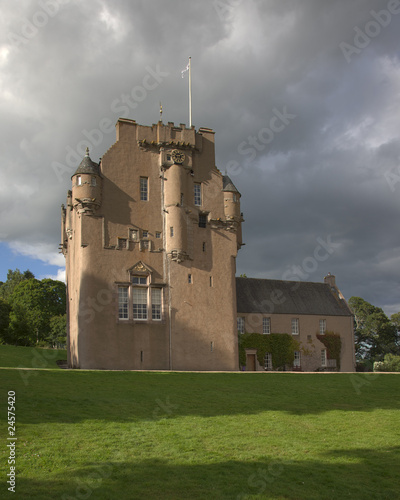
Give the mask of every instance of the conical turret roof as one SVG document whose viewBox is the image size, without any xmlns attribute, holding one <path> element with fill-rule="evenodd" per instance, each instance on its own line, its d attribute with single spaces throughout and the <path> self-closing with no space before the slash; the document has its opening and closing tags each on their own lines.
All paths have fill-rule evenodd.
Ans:
<svg viewBox="0 0 400 500">
<path fill-rule="evenodd" d="M 233 192 L 241 194 L 239 192 L 228 175 L 223 175 L 223 191 L 226 192 Z"/>
<path fill-rule="evenodd" d="M 92 161 L 89 155 L 89 148 L 86 148 L 86 154 L 75 172 L 74 175 L 81 174 L 89 174 L 101 176 L 99 164 L 96 163 Z"/>
</svg>

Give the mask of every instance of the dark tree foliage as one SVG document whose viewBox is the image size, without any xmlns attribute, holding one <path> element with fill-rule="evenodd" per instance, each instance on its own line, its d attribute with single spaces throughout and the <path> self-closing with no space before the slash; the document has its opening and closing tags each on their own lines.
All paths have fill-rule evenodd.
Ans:
<svg viewBox="0 0 400 500">
<path fill-rule="evenodd" d="M 381 360 L 388 353 L 395 354 L 399 354 L 400 350 L 400 340 L 398 332 L 399 327 L 396 321 L 400 313 L 393 315 L 391 321 L 381 308 L 374 306 L 363 299 L 359 297 L 351 297 L 349 301 L 349 305 L 355 316 L 355 337 L 356 357 L 359 359 Z"/>
<path fill-rule="evenodd" d="M 18 269 L 14 271 L 8 270 L 6 282 L 0 284 L 0 329 L 0 342 L 26 346 L 33 345 L 40 341 L 51 339 L 57 331 L 57 338 L 66 336 L 62 325 L 65 325 L 65 319 L 51 321 L 53 317 L 59 318 L 65 316 L 66 308 L 66 302 L 65 283 L 49 279 L 37 280 L 29 270 L 22 273 Z"/>
</svg>

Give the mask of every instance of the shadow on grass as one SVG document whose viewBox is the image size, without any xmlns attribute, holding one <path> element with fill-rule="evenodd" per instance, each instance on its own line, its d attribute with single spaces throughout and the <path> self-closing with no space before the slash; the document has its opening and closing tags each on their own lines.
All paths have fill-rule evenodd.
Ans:
<svg viewBox="0 0 400 500">
<path fill-rule="evenodd" d="M 22 475 L 17 480 L 17 498 L 33 498 L 39 500 L 49 498 L 67 500 L 92 498 L 97 500 L 124 499 L 202 500 L 245 499 L 256 498 L 309 500 L 353 498 L 359 500 L 399 499 L 397 476 L 399 463 L 399 447 L 383 449 L 340 450 L 328 453 L 318 461 L 271 461 L 266 455 L 265 460 L 252 462 L 230 461 L 207 464 L 170 464 L 167 460 L 159 459 L 134 462 L 131 457 L 120 457 L 115 452 L 115 461 L 99 464 L 94 463 L 73 471 L 68 470 L 60 474 L 49 473 L 50 479 L 41 481 L 25 479 Z"/>
</svg>

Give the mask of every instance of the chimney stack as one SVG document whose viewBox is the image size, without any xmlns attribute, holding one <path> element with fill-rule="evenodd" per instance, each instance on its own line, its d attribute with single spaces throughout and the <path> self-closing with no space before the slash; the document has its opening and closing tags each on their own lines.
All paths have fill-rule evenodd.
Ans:
<svg viewBox="0 0 400 500">
<path fill-rule="evenodd" d="M 336 287 L 336 285 L 335 276 L 333 275 L 329 272 L 327 276 L 324 277 L 324 283 L 328 284 L 332 287 Z"/>
</svg>

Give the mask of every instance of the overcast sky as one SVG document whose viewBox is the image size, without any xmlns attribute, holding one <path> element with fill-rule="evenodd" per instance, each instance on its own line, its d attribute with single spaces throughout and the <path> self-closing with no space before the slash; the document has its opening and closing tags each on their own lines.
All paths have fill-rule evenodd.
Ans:
<svg viewBox="0 0 400 500">
<path fill-rule="evenodd" d="M 87 0 L 3 1 L 0 8 L 0 141 L 1 145 L 0 196 L 0 280 L 5 280 L 7 268 L 31 269 L 37 277 L 62 276 L 64 261 L 57 248 L 60 241 L 60 207 L 70 186 L 70 179 L 87 143 L 96 162 L 115 141 L 115 123 L 120 115 L 149 126 L 159 120 L 159 101 L 163 106 L 163 122 L 188 123 L 188 80 L 180 77 L 191 55 L 193 88 L 193 125 L 213 128 L 216 133 L 216 164 L 221 171 L 228 173 L 242 195 L 245 245 L 238 254 L 237 271 L 249 277 L 319 281 L 331 271 L 346 298 L 357 295 L 382 308 L 389 314 L 400 311 L 400 6 L 398 0 Z"/>
</svg>

